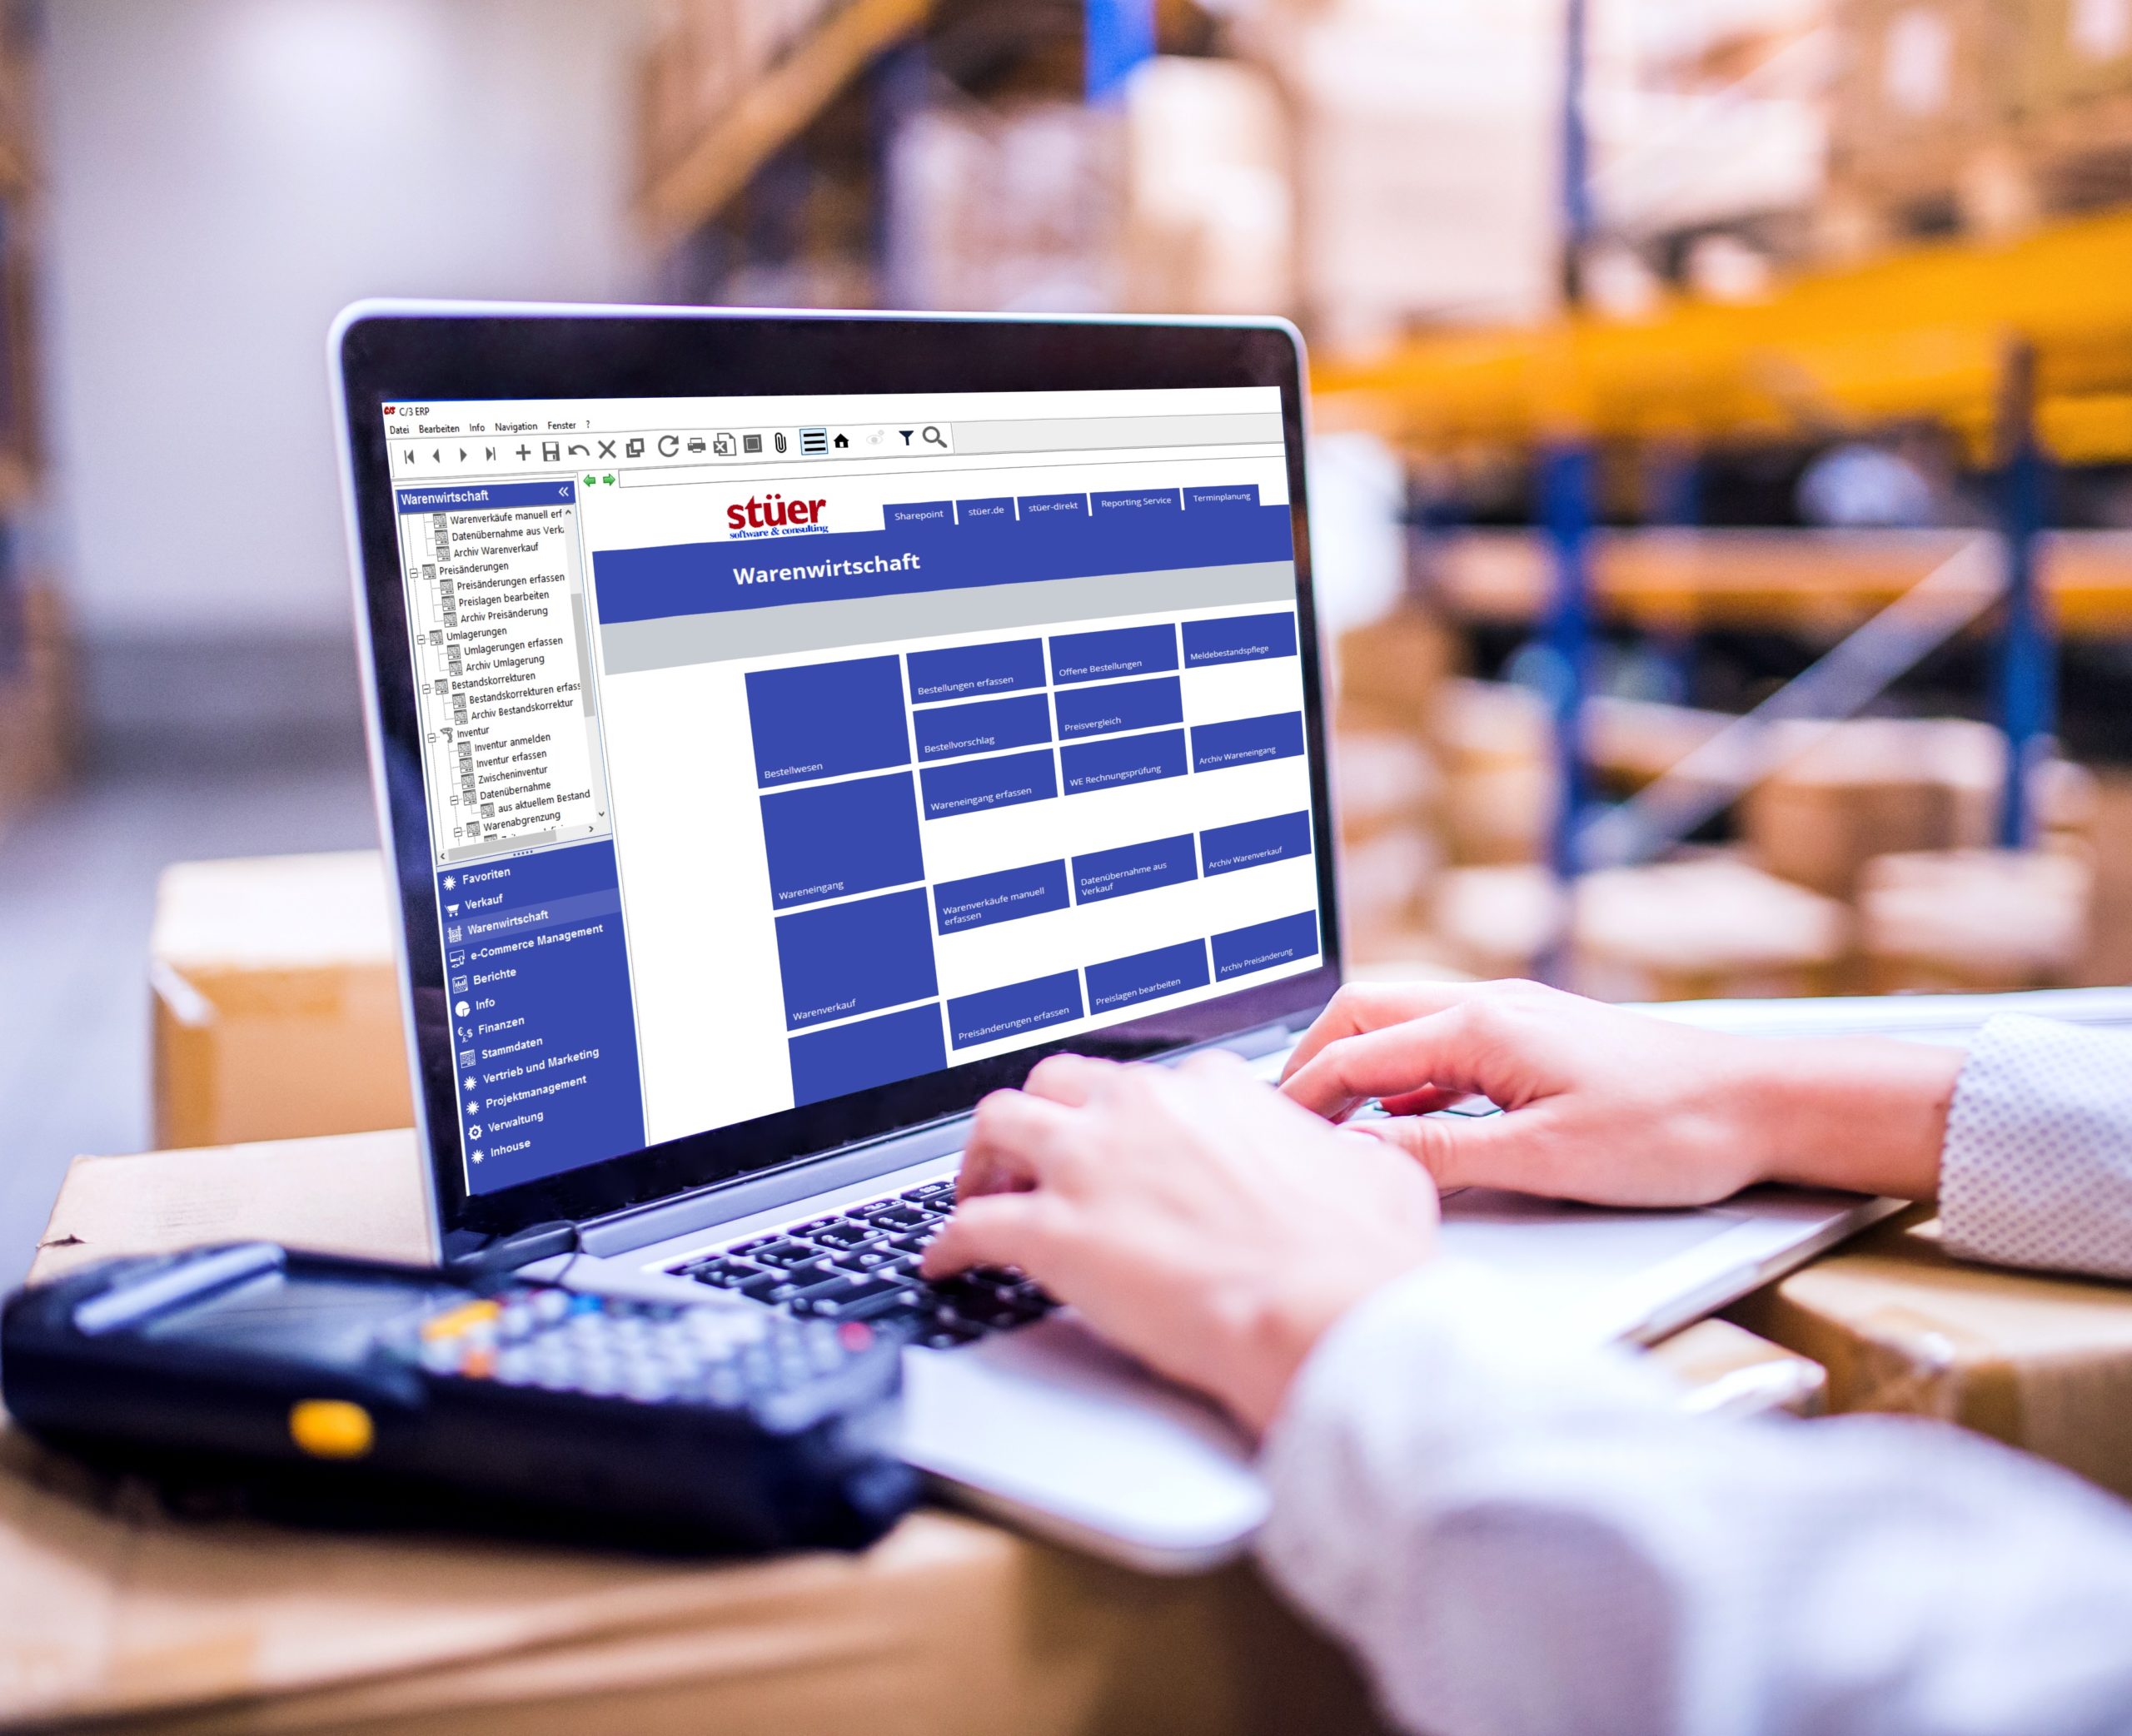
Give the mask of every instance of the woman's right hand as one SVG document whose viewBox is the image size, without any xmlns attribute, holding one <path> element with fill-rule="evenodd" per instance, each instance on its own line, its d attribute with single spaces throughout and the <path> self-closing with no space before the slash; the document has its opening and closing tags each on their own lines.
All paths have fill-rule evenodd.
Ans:
<svg viewBox="0 0 2132 1736">
<path fill-rule="evenodd" d="M 1342 989 L 1306 1034 L 1286 1067 L 1282 1088 L 1293 1100 L 1337 1122 L 1376 1099 L 1390 1116 L 1356 1126 L 1401 1147 L 1427 1166 L 1441 1188 L 1477 1185 L 1611 1206 L 1681 1206 L 1707 1203 L 1767 1180 L 1924 1198 L 1935 1191 L 1947 1109 L 1963 1057 L 1960 1050 L 1873 1038 L 1767 1039 L 1706 1031 L 1525 982 L 1472 984 L 1357 985 Z M 1467 1094 L 1486 1096 L 1506 1112 L 1488 1117 L 1427 1115 Z"/>
</svg>

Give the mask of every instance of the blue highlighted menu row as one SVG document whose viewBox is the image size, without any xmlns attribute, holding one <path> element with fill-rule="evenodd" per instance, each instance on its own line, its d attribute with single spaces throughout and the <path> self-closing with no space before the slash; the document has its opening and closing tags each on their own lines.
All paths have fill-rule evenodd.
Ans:
<svg viewBox="0 0 2132 1736">
<path fill-rule="evenodd" d="M 1174 671 L 1179 669 L 1175 626 L 1161 624 L 1053 635 L 1049 642 L 1054 683 L 1059 686 Z"/>
<path fill-rule="evenodd" d="M 919 773 L 925 818 L 931 820 L 1052 798 L 1059 793 L 1057 778 L 1051 752 L 1046 750 L 924 767 Z"/>
<path fill-rule="evenodd" d="M 952 706 L 922 709 L 914 714 L 914 728 L 920 762 L 987 753 L 1050 741 L 1050 717 L 1044 697 L 1039 693 Z"/>
<path fill-rule="evenodd" d="M 1001 1041 L 1081 1017 L 1083 1011 L 1079 973 L 1068 971 L 1034 980 L 948 1000 L 947 1012 L 951 1043 L 957 1048 Z"/>
<path fill-rule="evenodd" d="M 1193 769 L 1198 772 L 1208 772 L 1239 765 L 1301 755 L 1305 749 L 1301 713 L 1285 713 L 1197 726 L 1192 730 Z"/>
<path fill-rule="evenodd" d="M 1212 828 L 1199 834 L 1203 874 L 1211 877 L 1281 860 L 1310 855 L 1310 817 L 1307 811 Z"/>
<path fill-rule="evenodd" d="M 941 935 L 1069 908 L 1066 863 L 1054 861 L 936 883 L 933 889 L 937 929 Z"/>
<path fill-rule="evenodd" d="M 1174 676 L 1059 689 L 1053 696 L 1061 741 L 1088 735 L 1150 729 L 1183 723 L 1182 691 L 1179 679 Z"/>
<path fill-rule="evenodd" d="M 892 655 L 748 673 L 745 682 L 759 785 L 768 786 L 834 777 L 910 764 L 909 738 L 904 707 L 900 659 Z"/>
<path fill-rule="evenodd" d="M 909 653 L 910 698 L 914 705 L 1044 688 L 1046 678 L 1042 641 L 1033 639 Z"/>
<path fill-rule="evenodd" d="M 795 1105 L 804 1106 L 941 1070 L 947 1063 L 938 1002 L 790 1039 L 788 1051 Z"/>
<path fill-rule="evenodd" d="M 925 878 L 916 799 L 909 772 L 767 794 L 760 798 L 773 904 L 780 908 L 908 883 Z"/>
<path fill-rule="evenodd" d="M 775 928 L 788 1030 L 793 1031 L 933 997 L 938 992 L 924 889 L 914 888 L 883 897 L 821 907 L 780 918 Z"/>
<path fill-rule="evenodd" d="M 447 1017 L 465 1104 L 461 1125 L 469 1191 L 478 1194 L 517 1185 L 640 1149 L 645 1139 L 630 967 L 623 928 L 614 845 L 603 841 L 450 869 L 437 877 Z"/>
<path fill-rule="evenodd" d="M 1291 610 L 1275 613 L 1184 622 L 1182 628 L 1185 668 L 1190 669 L 1235 662 L 1294 656 L 1298 649 L 1296 617 Z"/>
<path fill-rule="evenodd" d="M 1193 880 L 1198 878 L 1193 834 L 1188 833 L 1148 843 L 1090 853 L 1073 858 L 1073 870 L 1075 901 L 1083 905 L 1123 895 Z"/>
</svg>

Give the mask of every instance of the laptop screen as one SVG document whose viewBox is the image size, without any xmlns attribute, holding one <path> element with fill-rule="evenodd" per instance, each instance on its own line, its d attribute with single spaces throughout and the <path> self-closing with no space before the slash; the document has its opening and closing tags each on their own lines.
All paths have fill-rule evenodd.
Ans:
<svg viewBox="0 0 2132 1736">
<path fill-rule="evenodd" d="M 873 396 L 393 403 L 385 408 L 469 1194 L 493 1192 L 658 1145 L 1119 1024 L 1312 970 L 1322 960 L 1318 884 L 1280 390 L 1243 388 Z"/>
</svg>

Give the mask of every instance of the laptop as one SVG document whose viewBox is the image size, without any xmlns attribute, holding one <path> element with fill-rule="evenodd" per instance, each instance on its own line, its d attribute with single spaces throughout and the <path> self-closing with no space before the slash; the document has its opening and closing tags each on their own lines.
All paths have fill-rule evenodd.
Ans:
<svg viewBox="0 0 2132 1736">
<path fill-rule="evenodd" d="M 376 792 L 400 904 L 409 1056 L 442 1257 L 703 1306 L 779 1308 L 906 1336 L 900 1450 L 949 1490 L 1049 1535 L 1159 1571 L 1205 1568 L 1247 1544 L 1267 1501 L 1247 1446 L 1213 1410 L 1112 1352 L 1014 1272 L 929 1286 L 916 1273 L 923 1241 L 949 1211 L 967 1115 L 1060 1050 L 1153 1062 L 1223 1045 L 1270 1077 L 1342 979 L 1337 887 L 1306 500 L 1302 347 L 1283 322 L 941 316 L 367 302 L 346 311 L 330 339 Z M 1695 1212 L 1605 1213 L 1468 1192 L 1448 1202 L 1446 1240 L 1559 1308 L 1565 1331 L 1645 1340 L 1694 1318 L 1870 1221 L 1887 1203 L 1769 1192 Z"/>
</svg>

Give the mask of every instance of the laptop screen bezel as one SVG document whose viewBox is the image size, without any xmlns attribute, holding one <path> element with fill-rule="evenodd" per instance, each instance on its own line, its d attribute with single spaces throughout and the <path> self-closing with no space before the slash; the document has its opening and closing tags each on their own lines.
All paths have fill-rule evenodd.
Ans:
<svg viewBox="0 0 2132 1736">
<path fill-rule="evenodd" d="M 416 1072 L 417 1128 L 433 1180 L 439 1231 L 449 1239 L 501 1235 L 556 1219 L 580 1221 L 804 1164 L 837 1150 L 965 1113 L 989 1091 L 1019 1084 L 1042 1057 L 1062 1050 L 1140 1060 L 1315 1012 L 1339 986 L 1341 959 L 1318 643 L 1308 534 L 1300 342 L 1284 323 L 724 311 L 377 306 L 351 310 L 336 333 L 373 764 L 403 928 L 401 987 Z M 506 1190 L 474 1195 L 466 1187 L 431 836 L 382 405 L 399 402 L 1268 386 L 1280 390 L 1290 495 L 1323 960 L 1315 970 L 1118 1026 L 656 1145 Z"/>
</svg>

